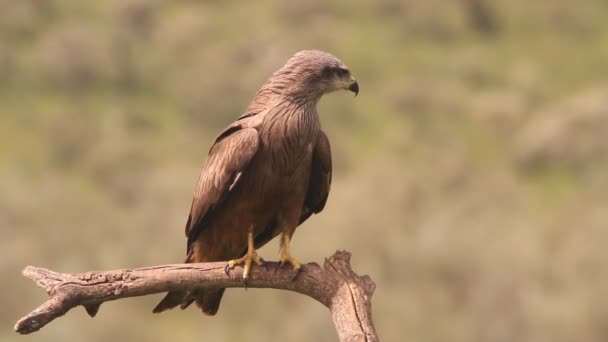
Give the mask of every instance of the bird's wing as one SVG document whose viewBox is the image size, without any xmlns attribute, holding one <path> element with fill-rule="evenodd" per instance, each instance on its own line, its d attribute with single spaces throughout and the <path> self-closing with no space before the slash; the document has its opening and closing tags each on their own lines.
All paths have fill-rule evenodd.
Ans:
<svg viewBox="0 0 608 342">
<path fill-rule="evenodd" d="M 190 213 L 185 230 L 187 238 L 187 252 L 190 253 L 193 243 L 219 209 L 221 205 L 235 188 L 242 178 L 243 173 L 247 171 L 248 166 L 259 149 L 259 136 L 256 129 L 243 127 L 242 122 L 237 121 L 221 132 L 212 146 L 206 163 L 203 168 L 196 186 Z"/>
<path fill-rule="evenodd" d="M 322 211 L 326 203 L 330 189 L 332 177 L 332 163 L 330 143 L 325 133 L 321 130 L 315 147 L 312 159 L 310 176 L 308 189 L 299 223 L 300 225 L 312 215 Z"/>
</svg>

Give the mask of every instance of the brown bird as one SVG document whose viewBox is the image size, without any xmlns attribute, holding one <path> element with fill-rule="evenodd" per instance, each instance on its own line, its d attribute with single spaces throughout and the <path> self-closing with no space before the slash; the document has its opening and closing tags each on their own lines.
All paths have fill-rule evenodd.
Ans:
<svg viewBox="0 0 608 342">
<path fill-rule="evenodd" d="M 281 233 L 279 261 L 290 263 L 295 271 L 300 268 L 300 263 L 291 255 L 290 242 L 296 228 L 313 214 L 323 211 L 330 189 L 332 166 L 330 146 L 327 136 L 321 129 L 316 105 L 324 94 L 341 89 L 347 89 L 357 94 L 360 88 L 346 66 L 335 56 L 322 51 L 308 50 L 298 52 L 261 87 L 245 113 L 221 132 L 212 146 L 196 186 L 189 216 L 185 228 L 187 239 L 187 263 L 193 263 L 229 260 L 229 268 L 244 264 L 243 278 L 246 283 L 252 262 L 261 265 L 263 261 L 255 251 Z M 157 313 L 180 305 L 182 310 L 195 301 L 205 314 L 214 315 L 217 311 L 225 289 L 200 289 L 189 292 L 169 292 L 153 311 Z"/>
</svg>

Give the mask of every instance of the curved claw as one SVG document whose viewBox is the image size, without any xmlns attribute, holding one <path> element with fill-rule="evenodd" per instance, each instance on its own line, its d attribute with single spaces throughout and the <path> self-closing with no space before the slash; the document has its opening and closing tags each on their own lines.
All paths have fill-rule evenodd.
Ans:
<svg viewBox="0 0 608 342">
<path fill-rule="evenodd" d="M 301 268 L 301 264 L 294 258 L 290 256 L 282 256 L 280 262 L 280 267 L 281 267 L 286 263 L 287 263 L 291 264 L 293 272 L 294 271 L 299 271 Z"/>
<path fill-rule="evenodd" d="M 241 258 L 230 260 L 225 267 L 226 274 L 228 274 L 228 270 L 233 269 L 236 265 L 243 264 L 243 282 L 245 289 L 247 286 L 247 281 L 249 277 L 249 273 L 253 262 L 257 265 L 263 265 L 263 260 L 259 257 L 255 251 L 251 251 Z"/>
<path fill-rule="evenodd" d="M 250 227 L 248 231 L 247 240 L 247 250 L 246 254 L 242 257 L 228 261 L 227 265 L 225 267 L 225 271 L 227 275 L 229 273 L 228 269 L 233 269 L 236 265 L 240 264 L 244 264 L 243 271 L 243 283 L 245 288 L 247 288 L 247 282 L 250 270 L 253 262 L 258 265 L 263 265 L 263 259 L 259 257 L 255 250 L 253 232 L 253 227 Z"/>
<path fill-rule="evenodd" d="M 301 273 L 302 269 L 303 268 L 299 267 L 293 271 L 296 271 L 294 272 L 294 276 L 292 277 L 291 281 L 294 281 L 300 273 Z"/>
<path fill-rule="evenodd" d="M 279 265 L 280 266 L 276 269 L 283 267 L 283 265 L 287 262 L 289 262 L 291 265 L 292 263 L 292 269 L 294 272 L 292 279 L 291 277 L 291 281 L 295 280 L 302 270 L 302 268 L 300 264 L 294 258 L 293 261 L 295 262 L 295 266 L 294 263 L 292 261 L 288 260 L 280 260 Z"/>
</svg>

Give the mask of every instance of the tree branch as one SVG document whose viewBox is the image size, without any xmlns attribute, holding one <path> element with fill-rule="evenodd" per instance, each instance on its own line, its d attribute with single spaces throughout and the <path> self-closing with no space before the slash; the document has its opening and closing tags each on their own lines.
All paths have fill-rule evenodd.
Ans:
<svg viewBox="0 0 608 342">
<path fill-rule="evenodd" d="M 31 279 L 39 286 L 45 289 L 51 298 L 16 323 L 15 330 L 22 334 L 28 334 L 36 331 L 76 306 L 83 305 L 90 316 L 94 318 L 102 302 L 175 290 L 191 290 L 203 287 L 242 287 L 242 267 L 237 268 L 226 274 L 225 270 L 226 262 L 214 262 L 212 263 L 164 265 L 127 270 L 120 270 L 75 274 L 59 273 L 41 268 L 28 266 L 23 271 L 23 275 Z M 375 288 L 374 282 L 367 276 L 359 276 L 352 271 L 350 264 L 351 253 L 344 251 L 339 251 L 325 261 L 323 269 L 316 263 L 304 264 L 299 272 L 295 273 L 288 267 L 282 267 L 277 262 L 267 262 L 262 266 L 253 266 L 247 286 L 254 288 L 273 288 L 297 292 L 315 299 L 330 309 L 340 341 L 378 341 L 371 317 L 371 297 Z"/>
</svg>

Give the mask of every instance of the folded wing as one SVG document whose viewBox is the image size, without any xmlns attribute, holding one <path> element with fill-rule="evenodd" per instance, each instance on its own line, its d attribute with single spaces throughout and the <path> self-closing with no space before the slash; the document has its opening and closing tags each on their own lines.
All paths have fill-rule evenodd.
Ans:
<svg viewBox="0 0 608 342">
<path fill-rule="evenodd" d="M 238 121 L 224 130 L 218 137 L 210 150 L 208 159 L 197 182 L 190 212 L 185 231 L 188 238 L 187 245 L 187 251 L 189 255 L 193 244 L 218 211 L 222 209 L 222 205 L 234 189 L 238 186 L 243 174 L 247 172 L 247 168 L 259 149 L 259 136 L 257 130 L 253 128 L 244 128 Z"/>
<path fill-rule="evenodd" d="M 330 191 L 332 176 L 332 161 L 330 143 L 325 133 L 321 130 L 313 154 L 308 192 L 305 199 L 301 217 L 299 222 L 300 224 L 307 220 L 312 215 L 322 211 L 326 203 Z"/>
</svg>

